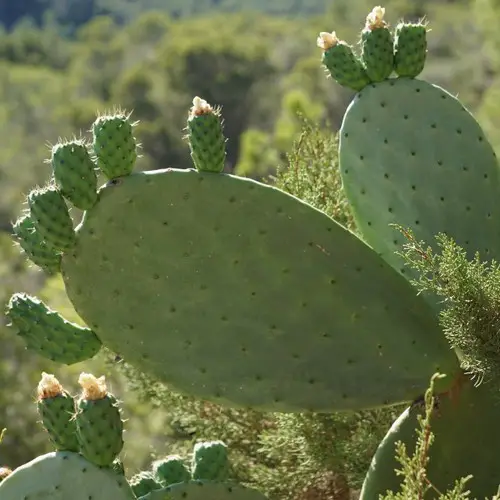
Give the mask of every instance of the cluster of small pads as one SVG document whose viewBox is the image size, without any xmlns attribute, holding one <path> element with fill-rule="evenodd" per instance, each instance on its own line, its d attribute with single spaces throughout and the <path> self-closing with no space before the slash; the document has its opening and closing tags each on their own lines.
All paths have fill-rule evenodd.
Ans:
<svg viewBox="0 0 500 500">
<path fill-rule="evenodd" d="M 77 500 L 103 500 L 111 498 L 118 500 L 176 500 L 181 498 L 191 500 L 267 500 L 260 492 L 236 483 L 230 479 L 231 468 L 226 445 L 221 440 L 195 443 L 190 465 L 181 456 L 174 455 L 155 461 L 149 471 L 142 471 L 127 480 L 123 464 L 119 457 L 123 447 L 123 425 L 117 400 L 107 389 L 104 377 L 97 378 L 91 374 L 82 373 L 78 379 L 83 391 L 78 398 L 71 396 L 54 376 L 44 373 L 38 387 L 37 407 L 42 422 L 56 451 L 39 457 L 13 471 L 7 467 L 0 468 L 0 498 L 7 500 L 16 500 L 34 498 L 50 500 L 67 499 L 70 495 Z"/>
<path fill-rule="evenodd" d="M 400 77 L 414 78 L 420 74 L 424 68 L 427 50 L 426 27 L 423 23 L 410 23 L 400 22 L 392 34 L 384 18 L 385 8 L 378 6 L 367 16 L 365 26 L 361 34 L 361 58 L 356 55 L 353 48 L 344 41 L 338 39 L 336 32 L 329 33 L 325 32 L 320 33 L 317 42 L 318 46 L 323 49 L 323 62 L 333 78 L 340 84 L 360 92 L 368 84 L 387 80 L 394 72 Z"/>
<path fill-rule="evenodd" d="M 29 348 L 56 362 L 71 364 L 93 357 L 104 344 L 136 368 L 179 391 L 224 405 L 283 412 L 358 410 L 419 400 L 436 370 L 448 376 L 435 385 L 442 398 L 433 423 L 436 437 L 427 474 L 438 490 L 447 490 L 458 477 L 474 474 L 469 488 L 478 499 L 496 491 L 495 451 L 500 445 L 500 408 L 486 386 L 475 387 L 466 375 L 468 357 L 442 333 L 437 318 L 444 305 L 428 295 L 418 295 L 410 283 L 412 276 L 398 253 L 404 240 L 394 224 L 413 230 L 417 239 L 432 244 L 437 233 L 447 233 L 472 256 L 477 252 L 500 261 L 499 203 L 500 173 L 495 153 L 474 118 L 455 97 L 439 87 L 415 78 L 425 68 L 427 28 L 421 23 L 400 23 L 392 34 L 378 6 L 368 16 L 361 37 L 361 57 L 333 33 L 321 33 L 318 39 L 326 68 L 338 83 L 357 91 L 345 114 L 339 134 L 339 159 L 343 188 L 354 214 L 359 238 L 323 213 L 272 186 L 223 173 L 226 152 L 220 110 L 196 97 L 188 117 L 187 135 L 195 168 L 132 172 L 138 153 L 129 114 L 100 117 L 93 126 L 93 142 L 72 141 L 54 146 L 51 162 L 54 174 L 50 186 L 32 191 L 28 198 L 29 212 L 15 224 L 16 238 L 30 260 L 49 273 L 61 271 L 68 296 L 87 328 L 70 323 L 37 299 L 19 292 L 10 299 L 7 315 Z M 395 441 L 414 446 L 419 405 L 410 405 L 386 435 L 367 475 L 361 498 L 371 500 L 388 489 L 397 490 L 403 479 L 395 473 Z M 161 484 L 155 467 L 134 479 L 135 489 Z M 80 225 L 74 230 L 67 202 L 85 211 Z M 95 174 L 99 170 L 110 180 L 97 191 Z M 210 498 L 199 489 L 184 498 Z M 255 499 L 259 493 L 238 491 L 242 498 Z M 146 495 L 163 498 L 157 488 Z M 480 449 L 477 442 L 489 442 L 488 450 Z"/>
</svg>

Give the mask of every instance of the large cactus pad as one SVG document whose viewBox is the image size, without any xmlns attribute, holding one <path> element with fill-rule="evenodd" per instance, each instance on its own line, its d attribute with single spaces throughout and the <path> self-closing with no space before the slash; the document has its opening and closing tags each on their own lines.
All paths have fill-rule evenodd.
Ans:
<svg viewBox="0 0 500 500">
<path fill-rule="evenodd" d="M 224 174 L 171 169 L 138 173 L 108 183 L 100 192 L 98 204 L 87 212 L 78 232 L 75 250 L 63 256 L 62 271 L 68 295 L 80 315 L 108 347 L 122 355 L 128 362 L 182 391 L 215 401 L 278 411 L 326 410 L 374 406 L 412 398 L 424 390 L 430 377 L 438 367 L 445 372 L 454 370 L 457 362 L 437 327 L 434 316 L 409 285 L 365 244 L 324 214 L 277 189 L 253 181 Z"/>
<path fill-rule="evenodd" d="M 86 460 L 79 454 L 68 452 L 56 452 L 41 456 L 17 469 L 0 484 L 0 499 L 5 500 L 35 499 L 40 500 L 85 500 L 94 499 L 135 500 L 134 496 L 124 477 L 120 477 L 112 471 L 105 469 L 100 469 Z"/>
<path fill-rule="evenodd" d="M 405 78 L 398 78 L 370 85 L 357 94 L 345 115 L 340 134 L 340 162 L 343 184 L 361 231 L 367 242 L 398 270 L 403 268 L 402 259 L 395 253 L 401 249 L 402 235 L 390 224 L 395 223 L 413 230 L 417 239 L 432 243 L 436 234 L 444 231 L 472 255 L 478 250 L 485 258 L 500 258 L 500 233 L 497 226 L 500 219 L 500 206 L 498 199 L 500 188 L 500 172 L 495 154 L 476 121 L 457 99 L 441 88 L 422 81 Z"/>
</svg>

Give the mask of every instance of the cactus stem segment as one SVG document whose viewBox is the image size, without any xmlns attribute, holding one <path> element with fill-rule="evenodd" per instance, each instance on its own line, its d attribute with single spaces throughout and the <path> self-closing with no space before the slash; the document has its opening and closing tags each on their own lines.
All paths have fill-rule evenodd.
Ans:
<svg viewBox="0 0 500 500">
<path fill-rule="evenodd" d="M 323 51 L 322 60 L 323 64 L 327 69 L 334 80 L 341 85 L 357 91 L 361 90 L 371 82 L 361 62 L 356 56 L 352 48 L 346 42 L 339 40 L 335 31 L 330 33 L 326 32 L 321 32 L 317 39 L 317 44 Z"/>
<path fill-rule="evenodd" d="M 205 100 L 197 96 L 192 100 L 192 106 L 189 111 L 188 122 L 188 139 L 191 151 L 191 156 L 196 169 L 201 172 L 208 172 L 221 173 L 224 169 L 225 165 L 226 153 L 225 144 L 226 140 L 223 133 L 223 121 L 221 115 L 220 108 L 214 108 Z"/>
</svg>

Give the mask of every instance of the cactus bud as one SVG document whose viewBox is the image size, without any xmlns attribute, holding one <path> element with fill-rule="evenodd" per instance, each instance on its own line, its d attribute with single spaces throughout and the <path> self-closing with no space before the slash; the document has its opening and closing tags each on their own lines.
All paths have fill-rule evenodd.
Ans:
<svg viewBox="0 0 500 500">
<path fill-rule="evenodd" d="M 63 388 L 55 376 L 44 372 L 38 386 L 38 394 L 37 407 L 44 427 L 48 433 L 57 450 L 62 451 L 78 451 L 79 447 L 76 430 L 76 424 L 73 417 L 75 410 L 74 400 Z"/>
</svg>

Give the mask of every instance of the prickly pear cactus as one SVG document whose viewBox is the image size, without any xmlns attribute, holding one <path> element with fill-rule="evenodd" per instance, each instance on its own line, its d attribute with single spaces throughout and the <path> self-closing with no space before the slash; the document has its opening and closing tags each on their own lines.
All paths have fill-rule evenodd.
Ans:
<svg viewBox="0 0 500 500">
<path fill-rule="evenodd" d="M 441 333 L 434 313 L 416 293 L 414 289 L 361 240 L 324 214 L 274 187 L 222 173 L 225 150 L 221 111 L 196 97 L 188 117 L 188 137 L 195 169 L 170 169 L 133 173 L 129 172 L 137 157 L 130 115 L 100 116 L 92 128 L 94 163 L 110 180 L 98 190 L 97 200 L 74 230 L 69 227 L 69 212 L 63 193 L 90 193 L 94 173 L 79 145 L 77 154 L 56 145 L 53 150 L 73 155 L 65 162 L 51 161 L 58 169 L 56 184 L 32 192 L 34 232 L 62 255 L 60 267 L 67 294 L 87 328 L 70 324 L 34 298 L 16 294 L 10 302 L 7 315 L 31 348 L 51 359 L 69 364 L 94 355 L 102 343 L 144 372 L 182 392 L 227 405 L 288 412 L 309 410 L 320 411 L 371 407 L 411 400 L 426 389 L 429 378 L 437 369 L 452 376 L 459 366 Z M 74 173 L 65 175 L 63 167 L 69 163 Z"/>
<path fill-rule="evenodd" d="M 416 78 L 424 70 L 427 48 L 427 28 L 423 23 L 402 23 L 394 29 L 393 68 L 383 77 L 368 70 L 373 61 L 382 60 L 371 56 L 364 40 L 373 33 L 362 32 L 362 55 L 354 59 L 365 68 L 370 82 L 362 86 L 352 86 L 338 72 L 344 61 L 338 55 L 337 45 L 348 45 L 327 33 L 320 34 L 318 44 L 323 51 L 323 63 L 337 83 L 357 91 L 345 114 L 339 134 L 339 158 L 344 191 L 354 213 L 358 229 L 365 241 L 390 265 L 408 278 L 412 277 L 400 255 L 404 237 L 395 225 L 410 229 L 418 240 L 433 245 L 438 232 L 451 237 L 473 257 L 478 251 L 485 260 L 500 258 L 500 234 L 497 228 L 500 212 L 498 197 L 500 190 L 500 172 L 495 153 L 475 119 L 459 100 L 444 89 Z M 489 386 L 476 387 L 465 374 L 457 374 L 450 389 L 437 392 L 439 405 L 434 411 L 430 426 L 436 440 L 430 451 L 428 477 L 437 490 L 428 491 L 429 498 L 440 498 L 439 492 L 453 487 L 458 478 L 473 474 L 472 480 L 467 484 L 474 498 L 492 497 L 498 486 L 494 454 L 500 438 L 497 424 L 500 410 L 496 396 Z M 422 412 L 417 399 L 396 421 L 377 451 L 365 481 L 361 496 L 362 500 L 371 500 L 391 490 L 397 492 L 404 478 L 394 471 L 400 468 L 395 457 L 395 443 L 401 440 L 411 452 L 417 438 L 418 417 Z M 388 26 L 383 20 L 384 10 L 377 6 L 368 18 L 387 30 Z M 437 312 L 442 306 L 429 297 L 425 297 Z M 373 44 L 381 55 L 383 45 Z M 487 450 L 477 445 L 488 442 Z"/>
<path fill-rule="evenodd" d="M 355 410 L 418 400 L 436 370 L 447 375 L 435 388 L 439 395 L 451 394 L 463 377 L 459 360 L 440 329 L 434 303 L 427 303 L 402 274 L 399 234 L 390 223 L 413 229 L 417 239 L 432 242 L 436 233 L 445 232 L 472 253 L 477 251 L 498 259 L 500 233 L 495 229 L 498 217 L 499 169 L 492 149 L 472 115 L 450 93 L 416 78 L 424 68 L 427 48 L 425 25 L 400 23 L 392 33 L 384 18 L 385 10 L 378 6 L 369 15 L 361 37 L 361 57 L 334 33 L 320 33 L 323 62 L 334 79 L 357 92 L 344 118 L 340 134 L 340 166 L 345 192 L 354 211 L 361 239 L 313 207 L 271 186 L 224 173 L 225 146 L 221 110 L 196 97 L 187 120 L 188 141 L 195 169 L 166 169 L 134 173 L 138 149 L 128 113 L 99 117 L 92 127 L 93 137 L 89 155 L 80 149 L 65 161 L 53 161 L 54 181 L 28 195 L 29 219 L 18 221 L 17 241 L 34 263 L 50 271 L 60 268 L 68 296 L 87 328 L 73 326 L 36 299 L 17 293 L 9 303 L 7 314 L 29 348 L 60 362 L 70 364 L 92 356 L 104 344 L 138 369 L 182 392 L 230 406 L 283 412 Z M 76 424 L 81 454 L 109 470 L 121 448 L 121 419 L 114 401 L 94 378 L 77 404 Z M 459 416 L 449 425 L 450 418 L 444 411 L 443 426 L 437 428 L 438 457 L 448 461 L 441 480 L 462 474 L 461 459 L 450 458 L 457 449 L 455 430 L 472 424 L 470 408 L 483 408 L 486 417 L 474 440 L 464 440 L 459 451 L 485 475 L 495 476 L 496 461 L 483 462 L 476 440 L 496 435 L 497 411 L 481 402 L 480 392 L 472 392 L 469 401 L 464 384 Z M 213 464 L 203 464 L 201 445 L 189 479 L 165 487 L 153 471 L 143 476 L 154 480 L 137 482 L 147 499 L 262 499 L 261 493 L 226 481 L 226 459 L 218 476 Z M 390 436 L 380 450 L 378 468 L 365 483 L 385 486 L 385 475 L 393 465 L 383 450 L 390 449 Z M 81 204 L 84 198 L 88 207 L 75 229 L 68 204 Z M 110 180 L 94 192 L 93 176 L 97 167 Z M 68 163 L 78 172 L 64 172 Z"/>
<path fill-rule="evenodd" d="M 80 452 L 77 424 L 75 418 L 75 401 L 53 375 L 43 373 L 38 388 L 37 406 L 44 425 L 52 442 L 58 450 L 38 457 L 13 471 L 0 469 L 0 499 L 5 500 L 34 499 L 43 500 L 66 500 L 70 498 L 77 500 L 105 500 L 109 499 L 122 500 L 135 500 L 136 498 L 124 475 L 119 473 L 113 467 L 103 467 L 101 463 L 86 459 Z M 101 429 L 109 426 L 109 422 L 101 421 L 108 416 L 102 413 L 93 415 L 95 428 Z M 85 376 L 86 381 L 90 375 Z"/>
<path fill-rule="evenodd" d="M 355 216 L 357 226 L 366 242 L 397 270 L 408 274 L 398 253 L 401 249 L 402 235 L 391 225 L 396 224 L 413 230 L 417 239 L 432 243 L 436 234 L 445 232 L 469 252 L 471 258 L 477 250 L 487 258 L 500 258 L 500 234 L 497 229 L 497 222 L 500 218 L 498 195 L 500 188 L 500 171 L 495 153 L 476 120 L 457 98 L 440 87 L 416 78 L 424 69 L 427 49 L 427 27 L 421 23 L 401 23 L 394 30 L 394 71 L 398 77 L 379 80 L 375 78 L 357 91 L 345 114 L 339 134 L 339 160 L 344 190 Z M 328 35 L 323 37 L 324 60 L 330 59 L 335 47 L 328 48 Z M 380 7 L 370 14 L 382 23 Z M 331 70 L 331 76 L 344 86 L 349 86 Z"/>
<path fill-rule="evenodd" d="M 139 497 L 144 499 L 267 500 L 263 494 L 228 479 L 230 467 L 226 446 L 222 441 L 203 442 L 195 444 L 192 455 L 193 473 L 179 456 L 170 456 L 154 462 L 150 470 L 140 472 L 127 481 L 123 464 L 116 454 L 123 446 L 122 436 L 123 431 L 115 397 L 107 392 L 104 377 L 99 378 L 83 372 L 78 380 L 83 392 L 76 402 L 53 375 L 43 373 L 38 388 L 38 409 L 51 440 L 59 450 L 39 457 L 13 471 L 6 467 L 0 467 L 0 499 L 5 500 L 35 499 L 44 500 L 66 500 L 71 497 L 77 500 L 135 500 Z M 75 451 L 60 451 L 70 443 Z"/>
</svg>

